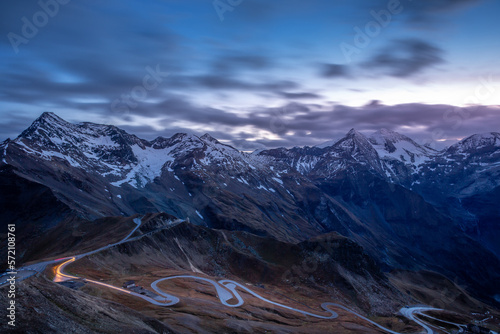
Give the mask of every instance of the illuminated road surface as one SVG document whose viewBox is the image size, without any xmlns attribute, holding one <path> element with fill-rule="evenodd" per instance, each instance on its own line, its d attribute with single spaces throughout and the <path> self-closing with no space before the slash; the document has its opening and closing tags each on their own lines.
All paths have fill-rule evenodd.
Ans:
<svg viewBox="0 0 500 334">
<path fill-rule="evenodd" d="M 453 325 L 459 328 L 459 329 L 468 327 L 464 324 L 459 324 L 447 321 L 442 320 L 428 315 L 421 312 L 415 312 L 418 314 L 427 318 L 433 319 L 439 321 L 439 322 L 448 324 Z"/>
<path fill-rule="evenodd" d="M 221 280 L 217 282 L 213 280 L 206 278 L 188 275 L 182 275 L 180 276 L 173 276 L 159 279 L 153 282 L 151 286 L 157 293 L 165 296 L 174 297 L 168 294 L 167 294 L 156 285 L 162 281 L 174 279 L 192 279 L 199 280 L 211 283 L 215 288 L 219 299 L 222 304 L 229 307 L 238 307 L 244 304 L 244 301 L 240 294 L 235 290 L 238 288 L 244 290 L 259 299 L 270 304 L 306 315 L 322 319 L 334 319 L 338 317 L 338 314 L 329 308 L 329 306 L 340 308 L 362 319 L 391 334 L 400 334 L 400 333 L 390 330 L 363 316 L 354 311 L 351 310 L 342 305 L 328 302 L 322 303 L 321 307 L 327 312 L 331 314 L 329 316 L 316 314 L 312 313 L 274 302 L 263 297 L 239 283 L 232 280 Z M 406 310 L 402 314 L 408 318 L 416 322 L 426 329 L 428 334 L 432 334 L 434 332 L 422 322 L 413 316 L 413 312 L 420 312 L 428 310 L 438 310 L 433 308 L 416 307 L 414 308 L 404 308 L 400 311 Z M 228 300 L 235 298 L 237 302 L 234 304 L 229 304 Z"/>
<path fill-rule="evenodd" d="M 73 256 L 67 257 L 41 262 L 23 267 L 19 268 L 17 272 L 25 271 L 30 270 L 28 271 L 40 272 L 44 271 L 47 266 L 58 263 L 64 260 L 72 258 L 79 259 L 85 256 L 93 254 L 125 242 L 130 241 L 129 239 L 134 232 L 140 227 L 141 223 L 141 218 L 136 218 L 132 220 L 137 226 L 124 238 L 120 241 L 100 248 L 89 252 Z M 58 275 L 56 271 L 56 276 L 54 280 L 55 282 L 59 282 L 64 281 L 70 279 L 67 277 L 62 275 Z"/>
<path fill-rule="evenodd" d="M 143 299 L 153 304 L 161 306 L 170 306 L 175 304 L 179 302 L 178 298 L 174 296 L 168 296 L 171 298 L 165 298 L 165 301 L 159 301 L 144 295 L 108 284 L 101 282 L 93 280 L 88 279 L 84 279 L 84 281 L 90 283 L 100 285 L 109 288 L 135 296 Z M 75 261 L 77 258 L 73 257 L 56 267 L 56 277 L 61 277 L 66 280 L 70 280 L 79 279 L 82 277 L 73 276 L 63 272 L 64 268 L 69 264 Z M 164 297 L 168 294 L 162 294 Z"/>
<path fill-rule="evenodd" d="M 217 282 L 213 280 L 206 278 L 188 275 L 161 278 L 153 282 L 151 286 L 164 300 L 156 299 L 125 289 L 101 282 L 84 278 L 84 282 L 100 285 L 121 292 L 138 297 L 151 303 L 160 306 L 171 306 L 176 304 L 181 300 L 177 297 L 169 294 L 158 288 L 157 284 L 165 280 L 178 279 L 192 279 L 204 281 L 212 284 L 215 288 L 219 299 L 222 304 L 229 307 L 238 307 L 244 304 L 244 300 L 236 290 L 238 288 L 247 292 L 260 300 L 275 306 L 286 309 L 305 315 L 323 319 L 336 319 L 339 315 L 334 311 L 329 308 L 332 307 L 340 308 L 362 319 L 391 334 L 400 334 L 400 333 L 390 330 L 351 310 L 342 305 L 328 302 L 322 303 L 321 308 L 330 315 L 324 315 L 312 313 L 274 302 L 263 297 L 239 283 L 231 280 L 221 280 Z M 128 241 L 134 240 L 138 238 L 129 239 L 141 224 L 141 220 L 137 218 L 133 220 L 137 225 L 125 238 L 120 241 L 83 254 L 37 263 L 19 269 L 18 271 L 26 271 L 41 272 L 49 265 L 66 260 L 55 268 L 56 270 L 55 282 L 59 282 L 67 280 L 81 279 L 81 277 L 73 276 L 64 272 L 64 268 L 69 264 L 85 256 L 93 254 Z M 427 334 L 434 334 L 433 330 L 421 320 L 416 318 L 415 314 L 422 314 L 422 312 L 432 310 L 440 310 L 435 308 L 425 307 L 414 307 L 410 308 L 401 308 L 400 313 L 407 318 L 417 323 L 425 329 Z M 234 298 L 238 302 L 229 305 L 228 301 Z M 457 324 L 453 325 L 462 326 Z"/>
<path fill-rule="evenodd" d="M 411 308 L 402 308 L 400 311 L 405 317 L 417 323 L 425 329 L 427 334 L 431 334 L 434 333 L 432 329 L 426 324 L 421 320 L 417 318 L 415 314 L 417 314 L 425 311 L 436 310 L 440 310 L 435 308 L 427 307 L 415 307 Z"/>
</svg>

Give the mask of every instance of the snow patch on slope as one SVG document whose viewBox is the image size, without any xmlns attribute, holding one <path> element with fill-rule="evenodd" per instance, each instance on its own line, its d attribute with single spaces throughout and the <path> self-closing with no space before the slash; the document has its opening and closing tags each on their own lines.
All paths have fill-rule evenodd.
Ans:
<svg viewBox="0 0 500 334">
<path fill-rule="evenodd" d="M 131 167 L 125 178 L 112 184 L 116 186 L 120 186 L 124 183 L 128 183 L 135 188 L 142 187 L 161 175 L 162 168 L 168 161 L 174 161 L 174 158 L 170 154 L 170 149 L 156 149 L 149 147 L 142 148 L 137 145 L 133 145 L 132 150 L 138 161 L 137 164 Z M 135 179 L 135 183 L 131 181 Z"/>
<path fill-rule="evenodd" d="M 382 129 L 370 135 L 369 140 L 381 159 L 396 160 L 400 161 L 406 164 L 411 164 L 415 166 L 418 166 L 428 161 L 437 153 L 428 148 L 427 148 L 416 143 L 411 139 L 398 133 L 393 131 L 389 131 L 385 129 Z"/>
</svg>

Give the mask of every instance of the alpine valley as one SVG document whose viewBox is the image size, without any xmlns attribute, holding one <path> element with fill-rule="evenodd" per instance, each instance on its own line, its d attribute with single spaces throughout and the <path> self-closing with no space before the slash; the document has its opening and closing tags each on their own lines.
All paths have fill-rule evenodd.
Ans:
<svg viewBox="0 0 500 334">
<path fill-rule="evenodd" d="M 208 135 L 199 136 L 179 133 L 169 138 L 141 139 L 112 125 L 88 123 L 72 124 L 46 111 L 16 138 L 0 143 L 0 187 L 1 257 L 7 258 L 7 229 L 10 223 L 16 225 L 17 265 L 30 268 L 35 274 L 17 284 L 19 319 L 17 330 L 24 333 L 51 333 L 62 328 L 68 333 L 165 333 L 170 332 L 267 333 L 353 333 L 420 332 L 422 327 L 399 311 L 410 305 L 424 305 L 438 309 L 416 318 L 426 320 L 436 333 L 451 333 L 470 323 L 489 318 L 480 325 L 498 331 L 500 297 L 500 132 L 474 134 L 441 151 L 419 144 L 405 135 L 384 129 L 367 136 L 352 129 L 342 138 L 324 145 L 260 150 L 247 154 Z M 118 287 L 130 280 L 152 293 L 151 282 L 177 274 L 188 278 L 161 282 L 160 288 L 181 301 L 166 308 L 89 281 L 97 281 Z M 222 294 L 208 282 L 187 277 L 192 275 L 214 281 L 230 279 L 254 291 L 239 290 L 245 303 L 238 308 L 221 304 Z M 52 281 L 60 269 L 55 262 L 33 269 L 40 262 L 70 257 L 91 252 L 67 266 L 66 273 L 81 278 L 56 284 Z M 348 309 L 329 307 L 339 315 L 334 320 L 297 313 L 294 309 L 329 316 L 320 306 L 324 301 L 343 305 Z M 264 299 L 290 308 L 269 304 Z"/>
</svg>

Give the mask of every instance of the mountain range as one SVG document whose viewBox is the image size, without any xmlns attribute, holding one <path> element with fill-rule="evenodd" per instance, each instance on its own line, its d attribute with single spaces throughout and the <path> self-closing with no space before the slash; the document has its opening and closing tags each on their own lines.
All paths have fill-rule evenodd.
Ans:
<svg viewBox="0 0 500 334">
<path fill-rule="evenodd" d="M 201 136 L 179 133 L 169 138 L 159 137 L 149 142 L 114 126 L 89 123 L 72 124 L 46 111 L 16 138 L 0 143 L 0 219 L 2 225 L 17 224 L 20 235 L 20 261 L 40 260 L 42 255 L 31 250 L 36 245 L 42 244 L 52 230 L 69 230 L 76 224 L 96 221 L 102 218 L 164 212 L 204 228 L 239 231 L 285 243 L 296 244 L 334 232 L 359 245 L 383 272 L 399 270 L 436 272 L 462 286 L 475 296 L 489 303 L 498 303 L 500 272 L 500 132 L 474 134 L 441 151 L 420 145 L 407 136 L 383 128 L 368 137 L 353 129 L 340 139 L 323 145 L 272 149 L 246 153 L 220 142 L 208 134 Z"/>
</svg>

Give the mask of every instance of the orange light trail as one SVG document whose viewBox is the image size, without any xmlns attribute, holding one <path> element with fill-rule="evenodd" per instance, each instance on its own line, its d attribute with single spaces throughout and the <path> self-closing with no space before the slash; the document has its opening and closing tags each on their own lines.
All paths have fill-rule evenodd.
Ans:
<svg viewBox="0 0 500 334">
<path fill-rule="evenodd" d="M 72 258 L 64 262 L 58 266 L 56 268 L 56 274 L 63 277 L 71 279 L 78 279 L 81 277 L 79 277 L 68 275 L 62 272 L 62 270 L 65 266 L 71 262 L 73 262 L 77 259 L 73 256 Z M 117 290 L 123 292 L 130 294 L 131 294 L 131 292 L 127 290 L 117 287 L 104 283 L 92 280 L 86 279 L 84 279 L 85 281 L 96 284 L 100 285 Z M 57 275 L 56 277 L 54 280 L 57 280 Z"/>
<path fill-rule="evenodd" d="M 84 279 L 87 281 L 96 284 L 100 285 L 117 290 L 123 292 L 130 294 L 131 294 L 131 292 L 127 290 L 117 287 L 104 283 L 92 280 Z"/>
<path fill-rule="evenodd" d="M 60 276 L 72 279 L 77 279 L 78 277 L 73 276 L 65 274 L 61 271 L 68 263 L 73 262 L 76 260 L 75 257 L 72 258 L 64 262 L 58 266 L 56 268 L 56 274 Z"/>
</svg>

